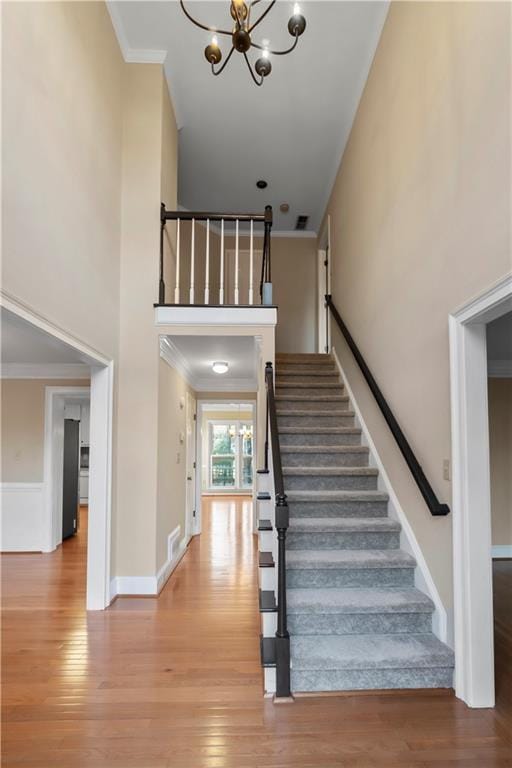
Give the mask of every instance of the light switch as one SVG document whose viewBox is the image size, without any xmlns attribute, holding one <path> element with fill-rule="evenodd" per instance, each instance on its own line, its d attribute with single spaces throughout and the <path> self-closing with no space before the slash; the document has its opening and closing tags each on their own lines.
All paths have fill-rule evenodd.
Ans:
<svg viewBox="0 0 512 768">
<path fill-rule="evenodd" d="M 180 444 L 184 444 L 185 440 L 185 435 L 183 431 L 179 433 L 179 440 Z"/>
<path fill-rule="evenodd" d="M 444 461 L 443 459 L 443 476 L 444 480 L 449 481 L 451 480 L 451 470 L 450 461 L 449 459 L 445 459 Z"/>
<path fill-rule="evenodd" d="M 179 464 L 180 464 L 181 459 L 181 455 L 179 451 L 178 451 L 176 455 L 176 463 Z"/>
</svg>

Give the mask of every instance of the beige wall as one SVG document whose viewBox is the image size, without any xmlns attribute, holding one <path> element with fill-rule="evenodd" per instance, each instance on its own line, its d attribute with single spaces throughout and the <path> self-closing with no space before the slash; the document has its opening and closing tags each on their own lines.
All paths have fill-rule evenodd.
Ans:
<svg viewBox="0 0 512 768">
<path fill-rule="evenodd" d="M 165 449 L 158 441 L 159 381 L 159 352 L 152 305 L 158 294 L 159 205 L 163 198 L 169 207 L 176 207 L 177 129 L 161 65 L 124 64 L 105 4 L 101 2 L 9 3 L 2 3 L 3 39 L 2 105 L 3 129 L 3 290 L 43 317 L 115 361 L 115 400 L 113 450 L 112 576 L 153 576 L 157 570 L 157 537 L 166 528 L 159 515 L 165 502 L 157 490 L 159 468 L 165 461 Z"/>
<path fill-rule="evenodd" d="M 1 384 L 1 482 L 35 482 L 44 482 L 44 437 L 45 391 L 46 386 L 76 387 L 89 387 L 89 380 L 58 380 L 2 379 Z"/>
<path fill-rule="evenodd" d="M 450 431 L 448 313 L 507 273 L 511 267 L 510 216 L 510 142 L 511 130 L 510 5 L 506 3 L 396 3 L 391 6 L 327 209 L 332 218 L 332 292 L 338 308 L 409 439 L 418 458 L 440 499 L 451 503 L 451 484 L 443 479 L 443 460 L 451 456 Z M 452 604 L 451 518 L 433 519 L 411 481 L 404 464 L 342 341 L 334 340 L 376 442 L 449 612 Z"/>
<path fill-rule="evenodd" d="M 273 299 L 278 308 L 278 322 L 276 330 L 276 352 L 299 352 L 304 353 L 316 351 L 317 323 L 317 244 L 313 238 L 283 238 L 277 237 L 272 239 L 272 267 Z"/>
<path fill-rule="evenodd" d="M 194 395 L 180 374 L 161 359 L 159 365 L 158 455 L 157 519 L 156 540 L 156 563 L 157 571 L 167 560 L 167 537 L 179 524 L 181 528 L 180 539 L 184 538 L 186 531 L 186 481 L 187 469 L 186 442 L 180 443 L 180 434 L 187 435 L 186 417 L 186 397 L 189 392 L 195 400 Z M 177 457 L 178 453 L 180 458 L 178 464 Z"/>
<path fill-rule="evenodd" d="M 110 358 L 116 356 L 119 327 L 119 271 L 122 75 L 124 66 L 105 3 L 74 2 L 36 3 L 6 2 L 2 4 L 2 138 L 3 290 L 26 303 L 29 307 Z"/>
<path fill-rule="evenodd" d="M 164 140 L 176 147 L 177 131 L 161 65 L 128 64 L 126 68 L 124 83 L 121 270 L 119 381 L 117 419 L 118 427 L 117 450 L 117 502 L 122 522 L 116 530 L 116 570 L 119 575 L 139 576 L 157 573 L 157 529 L 161 534 L 165 524 L 158 519 L 165 514 L 166 500 L 158 492 L 160 467 L 165 465 L 165 455 L 159 455 L 168 444 L 158 441 L 159 417 L 159 331 L 155 328 L 153 303 L 157 299 L 159 230 L 159 205 L 164 192 L 171 208 L 176 202 L 177 157 L 162 146 Z"/>
<path fill-rule="evenodd" d="M 512 546 L 512 378 L 489 378 L 488 383 L 489 413 L 491 492 L 492 545 L 505 545 Z"/>
</svg>

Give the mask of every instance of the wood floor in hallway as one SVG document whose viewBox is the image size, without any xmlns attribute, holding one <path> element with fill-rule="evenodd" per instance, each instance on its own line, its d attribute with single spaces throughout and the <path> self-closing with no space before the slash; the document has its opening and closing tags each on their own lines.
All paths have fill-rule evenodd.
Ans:
<svg viewBox="0 0 512 768">
<path fill-rule="evenodd" d="M 107 612 L 85 613 L 85 523 L 80 535 L 50 555 L 8 555 L 3 557 L 3 767 L 42 768 L 240 768 L 345 767 L 484 768 L 512 766 L 512 740 L 510 699 L 503 695 L 496 710 L 471 710 L 447 692 L 400 692 L 389 694 L 361 694 L 297 699 L 294 704 L 276 706 L 262 696 L 262 674 L 259 666 L 256 549 L 251 529 L 251 504 L 240 498 L 208 499 L 203 514 L 203 534 L 195 539 L 159 598 L 118 598 Z M 501 569 L 499 596 L 501 647 L 510 660 L 512 644 L 510 613 L 505 570 Z"/>
</svg>

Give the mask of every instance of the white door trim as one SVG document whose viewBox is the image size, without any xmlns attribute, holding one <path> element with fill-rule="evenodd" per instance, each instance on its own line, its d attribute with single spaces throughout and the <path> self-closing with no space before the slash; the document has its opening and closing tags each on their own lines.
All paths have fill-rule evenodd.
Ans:
<svg viewBox="0 0 512 768">
<path fill-rule="evenodd" d="M 54 338 L 58 339 L 80 353 L 84 363 L 90 366 L 91 375 L 90 458 L 89 521 L 88 528 L 86 609 L 91 610 L 102 610 L 110 604 L 111 521 L 112 473 L 112 442 L 113 386 L 114 364 L 112 360 L 34 312 L 14 297 L 2 291 L 0 295 L 0 305 Z M 45 457 L 45 499 L 47 491 L 46 480 L 50 476 Z M 45 501 L 45 514 L 48 515 L 49 502 Z M 45 444 L 47 435 L 45 423 Z"/>
<path fill-rule="evenodd" d="M 472 707 L 494 707 L 494 648 L 492 592 L 491 527 L 487 381 L 486 324 L 512 309 L 512 275 L 508 275 L 483 293 L 449 315 L 453 489 L 452 505 L 453 521 L 454 616 L 455 646 L 455 694 Z"/>
<path fill-rule="evenodd" d="M 331 216 L 328 214 L 319 238 L 319 249 L 317 252 L 317 275 L 318 331 L 317 351 L 320 353 L 325 353 L 326 341 L 327 336 L 329 347 L 331 342 L 331 324 L 330 311 L 328 314 L 325 307 L 325 295 L 331 293 L 332 260 L 331 237 Z M 326 271 L 325 263 L 326 257 L 328 262 Z"/>
</svg>

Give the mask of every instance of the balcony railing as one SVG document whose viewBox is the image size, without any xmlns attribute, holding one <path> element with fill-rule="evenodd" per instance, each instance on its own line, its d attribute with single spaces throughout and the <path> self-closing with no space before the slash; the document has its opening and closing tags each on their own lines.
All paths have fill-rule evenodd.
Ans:
<svg viewBox="0 0 512 768">
<path fill-rule="evenodd" d="M 160 243 L 158 305 L 217 306 L 253 306 L 255 302 L 255 284 L 258 280 L 255 271 L 261 257 L 261 268 L 259 272 L 259 304 L 271 304 L 271 249 L 272 207 L 267 205 L 263 214 L 254 214 L 168 211 L 162 202 L 160 214 Z M 174 232 L 169 232 L 167 226 L 168 222 L 175 222 Z M 263 239 L 260 248 L 255 248 L 255 241 Z"/>
</svg>

